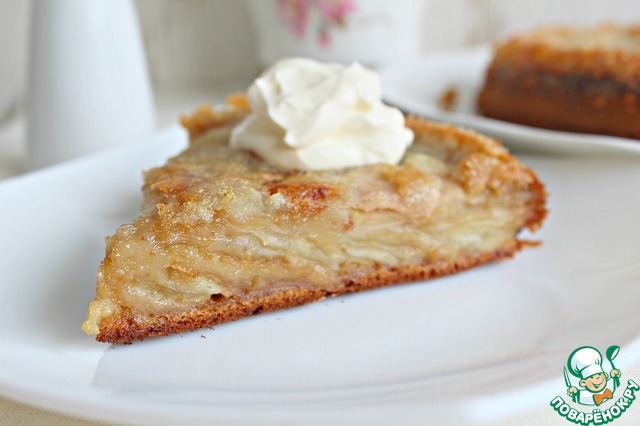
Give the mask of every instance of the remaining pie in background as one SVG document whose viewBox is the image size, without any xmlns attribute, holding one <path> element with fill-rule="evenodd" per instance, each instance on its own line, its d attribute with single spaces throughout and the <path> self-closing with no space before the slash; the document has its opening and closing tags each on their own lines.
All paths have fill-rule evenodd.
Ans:
<svg viewBox="0 0 640 426">
<path fill-rule="evenodd" d="M 494 57 L 487 71 L 485 82 L 478 99 L 479 110 L 486 116 L 498 119 L 532 126 L 565 131 L 602 134 L 640 139 L 640 26 L 606 25 L 592 28 L 564 27 L 549 27 L 519 34 L 497 46 Z"/>
<path fill-rule="evenodd" d="M 498 142 L 470 131 L 409 116 L 406 123 L 416 137 L 398 165 L 381 164 L 316 171 L 284 170 L 271 166 L 251 152 L 229 147 L 231 129 L 250 112 L 245 99 L 239 96 L 221 110 L 204 107 L 182 121 L 192 135 L 189 148 L 163 166 L 145 172 L 144 203 L 141 216 L 132 223 L 121 226 L 107 241 L 106 256 L 97 273 L 97 297 L 91 304 L 83 329 L 104 342 L 125 342 L 206 327 L 260 313 L 304 304 L 330 296 L 441 276 L 512 256 L 524 244 L 516 238 L 522 228 L 538 229 L 546 214 L 546 192 L 534 172 L 512 157 Z"/>
</svg>

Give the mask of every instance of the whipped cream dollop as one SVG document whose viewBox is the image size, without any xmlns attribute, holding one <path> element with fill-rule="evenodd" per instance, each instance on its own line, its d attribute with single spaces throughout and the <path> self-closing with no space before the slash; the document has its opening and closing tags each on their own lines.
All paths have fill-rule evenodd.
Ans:
<svg viewBox="0 0 640 426">
<path fill-rule="evenodd" d="M 397 164 L 413 140 L 413 132 L 405 126 L 404 116 L 398 109 L 382 104 L 380 80 L 375 72 L 356 63 L 349 65 L 319 63 L 313 60 L 300 58 L 292 58 L 280 61 L 261 75 L 248 89 L 248 96 L 253 112 L 233 130 L 230 143 L 234 148 L 251 150 L 273 166 L 288 169 L 317 170 L 358 166 L 381 163 Z"/>
</svg>

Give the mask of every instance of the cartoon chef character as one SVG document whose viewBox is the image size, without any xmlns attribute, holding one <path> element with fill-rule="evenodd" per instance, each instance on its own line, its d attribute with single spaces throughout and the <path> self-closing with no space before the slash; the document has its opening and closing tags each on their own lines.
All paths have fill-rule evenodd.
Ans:
<svg viewBox="0 0 640 426">
<path fill-rule="evenodd" d="M 575 401 L 583 405 L 594 405 L 598 406 L 607 400 L 612 399 L 616 388 L 616 377 L 620 378 L 621 374 L 620 369 L 613 369 L 609 376 L 602 368 L 602 356 L 598 350 L 592 347 L 585 346 L 574 350 L 569 357 L 567 366 L 572 375 L 581 379 L 579 385 L 585 389 L 578 390 L 575 386 L 570 386 L 567 391 L 568 395 L 573 398 L 577 394 Z"/>
</svg>

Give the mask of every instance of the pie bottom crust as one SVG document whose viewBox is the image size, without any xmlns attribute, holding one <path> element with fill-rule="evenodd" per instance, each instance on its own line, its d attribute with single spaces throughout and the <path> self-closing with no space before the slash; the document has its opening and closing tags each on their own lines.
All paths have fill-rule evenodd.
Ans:
<svg viewBox="0 0 640 426">
<path fill-rule="evenodd" d="M 120 342 L 129 343 L 135 340 L 143 340 L 148 337 L 163 336 L 213 326 L 217 324 L 229 322 L 261 313 L 285 309 L 321 300 L 327 297 L 387 286 L 431 279 L 463 271 L 479 265 L 511 257 L 528 242 L 516 240 L 514 245 L 503 247 L 491 253 L 484 253 L 480 255 L 464 257 L 451 262 L 441 262 L 434 264 L 414 265 L 398 268 L 383 268 L 343 281 L 342 285 L 331 291 L 309 288 L 293 288 L 241 299 L 228 299 L 221 302 L 210 303 L 187 312 L 165 315 L 152 315 L 133 317 L 110 317 L 102 322 L 96 340 L 103 342 Z"/>
</svg>

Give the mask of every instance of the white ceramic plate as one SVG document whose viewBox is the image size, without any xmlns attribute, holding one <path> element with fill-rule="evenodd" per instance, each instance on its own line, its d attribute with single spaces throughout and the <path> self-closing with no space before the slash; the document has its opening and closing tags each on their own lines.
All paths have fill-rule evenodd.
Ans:
<svg viewBox="0 0 640 426">
<path fill-rule="evenodd" d="M 60 412 L 100 420 L 155 424 L 217 424 L 236 425 L 325 424 L 414 425 L 446 421 L 491 420 L 547 405 L 554 396 L 566 393 L 562 370 L 571 351 L 581 345 L 591 344 L 603 351 L 612 343 L 622 347 L 615 365 L 623 370 L 640 359 L 640 284 L 639 242 L 640 238 L 640 166 L 637 160 L 611 157 L 569 158 L 528 155 L 521 158 L 537 170 L 549 189 L 551 216 L 537 237 L 545 241 L 541 247 L 526 249 L 515 258 L 427 283 L 408 284 L 337 298 L 286 311 L 266 314 L 196 332 L 138 342 L 128 346 L 99 344 L 79 330 L 89 302 L 94 296 L 94 273 L 104 253 L 104 237 L 137 215 L 140 200 L 141 170 L 161 163 L 184 145 L 184 135 L 174 128 L 141 143 L 7 181 L 0 185 L 0 395 Z"/>
<path fill-rule="evenodd" d="M 476 98 L 483 84 L 486 69 L 491 59 L 492 52 L 489 46 L 472 49 L 434 54 L 391 64 L 381 71 L 382 84 L 385 101 L 397 106 L 405 111 L 428 117 L 435 120 L 455 123 L 473 128 L 502 140 L 506 145 L 515 150 L 523 152 L 563 152 L 591 154 L 607 151 L 609 147 L 618 147 L 621 154 L 640 154 L 640 141 L 615 137 L 554 131 L 515 124 L 489 118 L 479 115 L 476 110 Z M 442 109 L 440 101 L 444 93 L 450 88 L 454 89 L 458 96 L 453 108 L 449 111 Z"/>
</svg>

